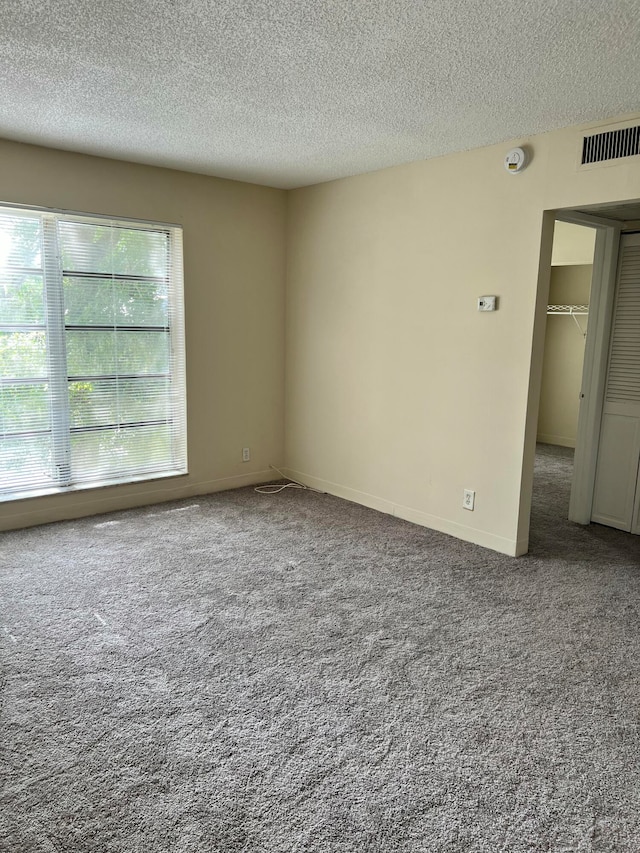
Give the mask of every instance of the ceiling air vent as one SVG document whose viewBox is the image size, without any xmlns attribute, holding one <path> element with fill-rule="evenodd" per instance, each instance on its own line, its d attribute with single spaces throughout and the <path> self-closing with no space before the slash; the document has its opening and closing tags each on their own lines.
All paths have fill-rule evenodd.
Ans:
<svg viewBox="0 0 640 853">
<path fill-rule="evenodd" d="M 595 164 L 640 154 L 640 125 L 635 125 L 587 136 L 583 138 L 581 165 Z"/>
</svg>

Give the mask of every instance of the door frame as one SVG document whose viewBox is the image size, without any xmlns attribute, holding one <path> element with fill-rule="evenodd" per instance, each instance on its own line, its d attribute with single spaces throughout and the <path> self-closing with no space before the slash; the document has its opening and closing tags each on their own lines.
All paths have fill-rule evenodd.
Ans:
<svg viewBox="0 0 640 853">
<path fill-rule="evenodd" d="M 620 239 L 623 223 L 572 211 L 557 211 L 555 218 L 564 222 L 594 228 L 596 233 L 589 307 L 589 319 L 586 338 L 574 459 L 574 468 L 568 516 L 569 520 L 582 524 L 589 524 L 591 519 L 599 442 L 609 350 Z"/>
</svg>

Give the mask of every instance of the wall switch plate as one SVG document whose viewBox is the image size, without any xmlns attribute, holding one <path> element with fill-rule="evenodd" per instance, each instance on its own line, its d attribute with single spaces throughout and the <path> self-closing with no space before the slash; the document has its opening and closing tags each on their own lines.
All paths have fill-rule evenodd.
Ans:
<svg viewBox="0 0 640 853">
<path fill-rule="evenodd" d="M 246 462 L 250 461 L 250 448 L 245 446 L 242 450 L 242 462 Z"/>
<path fill-rule="evenodd" d="M 472 511 L 474 510 L 475 498 L 475 490 L 465 489 L 463 496 L 463 508 Z"/>
<path fill-rule="evenodd" d="M 493 311 L 497 310 L 497 297 L 492 295 L 488 296 L 482 296 L 478 298 L 478 304 L 477 302 L 478 311 Z"/>
</svg>

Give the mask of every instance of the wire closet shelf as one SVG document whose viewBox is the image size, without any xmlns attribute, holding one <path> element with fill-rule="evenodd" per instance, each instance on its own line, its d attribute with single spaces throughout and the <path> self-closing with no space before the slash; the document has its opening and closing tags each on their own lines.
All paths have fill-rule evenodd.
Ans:
<svg viewBox="0 0 640 853">
<path fill-rule="evenodd" d="M 585 304 L 549 304 L 547 307 L 547 315 L 565 315 L 572 316 L 578 328 L 584 337 L 586 337 L 586 332 L 582 327 L 577 318 L 579 316 L 588 316 L 589 312 L 589 305 Z"/>
</svg>

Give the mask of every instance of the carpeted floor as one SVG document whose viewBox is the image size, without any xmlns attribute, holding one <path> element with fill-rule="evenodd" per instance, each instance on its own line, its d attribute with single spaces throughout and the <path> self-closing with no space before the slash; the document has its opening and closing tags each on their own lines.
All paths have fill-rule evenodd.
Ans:
<svg viewBox="0 0 640 853">
<path fill-rule="evenodd" d="M 247 489 L 166 505 L 5 534 L 0 541 L 0 850 L 4 853 L 364 853 L 591 851 L 640 851 L 640 544 L 638 538 L 594 525 L 585 529 L 566 522 L 571 452 L 543 446 L 538 460 L 531 554 L 515 560 L 325 495 L 289 490 L 269 498 Z"/>
</svg>

